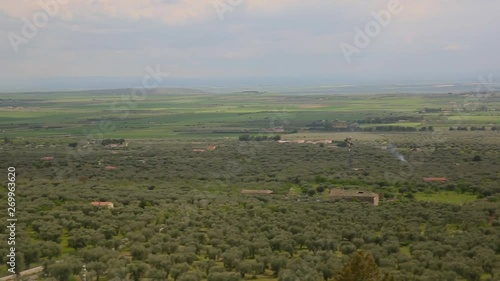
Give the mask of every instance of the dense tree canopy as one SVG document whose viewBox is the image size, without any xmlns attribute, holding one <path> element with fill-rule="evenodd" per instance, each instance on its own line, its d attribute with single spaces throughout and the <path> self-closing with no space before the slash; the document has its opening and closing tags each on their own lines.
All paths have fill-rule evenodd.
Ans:
<svg viewBox="0 0 500 281">
<path fill-rule="evenodd" d="M 357 143 L 352 152 L 354 170 L 347 167 L 349 152 L 334 145 L 294 144 L 230 140 L 219 143 L 217 150 L 200 153 L 192 150 L 200 145 L 183 142 L 172 142 L 167 146 L 158 141 L 152 141 L 118 151 L 98 144 L 92 153 L 79 160 L 66 159 L 60 147 L 46 148 L 63 161 L 46 164 L 39 159 L 48 152 L 38 150 L 12 158 L 19 169 L 18 212 L 19 269 L 46 264 L 45 277 L 66 280 L 81 274 L 83 264 L 87 267 L 89 280 L 240 280 L 244 279 L 341 281 L 356 278 L 380 278 L 372 280 L 497 280 L 500 276 L 500 200 L 497 194 L 498 145 L 493 143 L 457 142 L 452 140 L 438 148 L 419 144 L 419 151 L 413 152 L 413 143 L 402 141 L 397 144 L 410 163 L 399 161 L 387 151 L 366 143 Z M 372 190 L 380 194 L 381 200 L 379 207 L 361 202 L 331 202 L 328 197 L 328 190 L 337 187 Z M 441 194 L 473 197 L 472 202 L 424 202 L 420 197 Z M 239 192 L 243 189 L 271 189 L 275 195 L 244 195 Z M 447 175 L 451 180 L 445 183 L 423 182 L 422 177 Z M 92 207 L 91 201 L 112 201 L 115 208 Z M 7 230 L 0 228 L 0 238 L 6 242 Z M 69 167 L 71 172 L 59 176 L 58 172 Z M 7 254 L 6 249 L 0 248 L 4 263 Z M 109 164 L 120 168 L 116 170 L 103 169 Z M 392 178 L 383 174 L 388 170 L 398 177 Z M 475 155 L 481 155 L 481 161 L 472 161 Z"/>
</svg>

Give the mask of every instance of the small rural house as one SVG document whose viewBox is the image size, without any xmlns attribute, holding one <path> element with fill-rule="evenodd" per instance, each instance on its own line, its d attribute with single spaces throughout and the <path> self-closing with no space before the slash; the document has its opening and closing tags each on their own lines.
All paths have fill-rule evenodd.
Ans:
<svg viewBox="0 0 500 281">
<path fill-rule="evenodd" d="M 271 190 L 249 190 L 243 189 L 241 192 L 241 194 L 245 194 L 258 195 L 269 195 L 273 194 L 273 191 Z"/>
<path fill-rule="evenodd" d="M 354 190 L 335 189 L 331 189 L 329 195 L 331 199 L 331 200 L 336 201 L 344 200 L 353 201 L 361 201 L 368 202 L 376 206 L 380 205 L 379 204 L 379 195 L 376 193 L 366 191 Z"/>
<path fill-rule="evenodd" d="M 91 205 L 99 207 L 101 207 L 114 208 L 114 204 L 111 202 L 91 202 Z"/>
<path fill-rule="evenodd" d="M 422 179 L 426 182 L 447 182 L 448 180 L 447 178 L 443 177 L 427 177 Z"/>
</svg>

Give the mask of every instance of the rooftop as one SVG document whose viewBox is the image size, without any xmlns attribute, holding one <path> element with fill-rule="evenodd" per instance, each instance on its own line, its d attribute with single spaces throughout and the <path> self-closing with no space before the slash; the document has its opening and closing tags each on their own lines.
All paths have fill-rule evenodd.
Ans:
<svg viewBox="0 0 500 281">
<path fill-rule="evenodd" d="M 445 177 L 427 177 L 423 179 L 423 180 L 427 182 L 432 181 L 436 181 L 445 182 L 449 180 Z"/>
<path fill-rule="evenodd" d="M 248 190 L 245 189 L 241 190 L 241 193 L 244 194 L 273 194 L 273 191 L 271 190 Z"/>
<path fill-rule="evenodd" d="M 91 205 L 96 206 L 102 206 L 109 207 L 113 208 L 114 206 L 115 205 L 111 202 L 91 202 Z"/>
</svg>

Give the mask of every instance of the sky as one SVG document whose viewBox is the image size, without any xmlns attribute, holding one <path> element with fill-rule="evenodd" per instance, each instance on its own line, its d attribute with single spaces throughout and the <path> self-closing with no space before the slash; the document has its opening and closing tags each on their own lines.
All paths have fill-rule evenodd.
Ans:
<svg viewBox="0 0 500 281">
<path fill-rule="evenodd" d="M 390 83 L 438 81 L 474 81 L 480 76 L 500 77 L 500 37 L 497 30 L 500 25 L 500 1 L 492 0 L 237 0 L 0 0 L 0 88 L 13 88 L 51 81 L 80 81 L 81 87 L 89 87 L 104 79 L 113 80 L 117 86 L 131 77 L 144 77 L 147 67 L 160 68 L 173 81 L 217 81 L 221 85 L 226 81 L 306 81 L 337 84 L 364 83 Z"/>
</svg>

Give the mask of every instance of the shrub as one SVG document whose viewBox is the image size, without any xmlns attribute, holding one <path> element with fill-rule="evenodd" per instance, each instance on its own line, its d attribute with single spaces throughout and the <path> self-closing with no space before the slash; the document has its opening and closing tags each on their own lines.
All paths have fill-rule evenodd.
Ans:
<svg viewBox="0 0 500 281">
<path fill-rule="evenodd" d="M 474 161 L 479 162 L 477 161 L 482 161 L 481 156 L 477 155 L 473 157 L 472 161 Z"/>
</svg>

